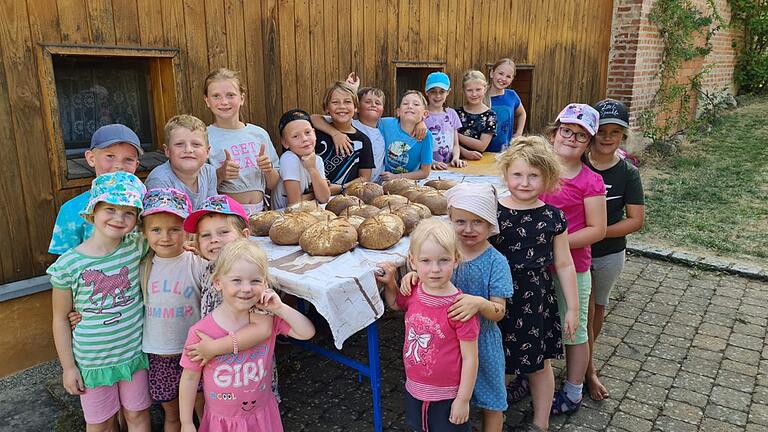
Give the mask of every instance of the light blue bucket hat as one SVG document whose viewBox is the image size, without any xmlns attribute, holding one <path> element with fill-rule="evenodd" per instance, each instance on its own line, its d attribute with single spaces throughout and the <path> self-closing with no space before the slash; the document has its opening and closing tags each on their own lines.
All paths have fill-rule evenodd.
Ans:
<svg viewBox="0 0 768 432">
<path fill-rule="evenodd" d="M 142 200 L 146 192 L 146 188 L 142 182 L 133 174 L 120 171 L 118 172 L 108 173 L 98 176 L 93 180 L 91 185 L 90 196 L 87 207 L 80 214 L 81 216 L 92 215 L 96 205 L 100 202 L 123 206 L 136 207 L 139 211 L 143 210 Z"/>
</svg>

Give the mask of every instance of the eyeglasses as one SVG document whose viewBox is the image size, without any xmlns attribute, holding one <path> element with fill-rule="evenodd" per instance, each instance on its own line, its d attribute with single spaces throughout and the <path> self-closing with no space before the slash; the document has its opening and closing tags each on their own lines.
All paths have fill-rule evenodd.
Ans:
<svg viewBox="0 0 768 432">
<path fill-rule="evenodd" d="M 569 139 L 575 135 L 575 140 L 581 143 L 587 143 L 591 138 L 591 136 L 587 134 L 580 132 L 575 132 L 569 128 L 562 126 L 558 128 L 558 132 L 562 138 Z"/>
</svg>

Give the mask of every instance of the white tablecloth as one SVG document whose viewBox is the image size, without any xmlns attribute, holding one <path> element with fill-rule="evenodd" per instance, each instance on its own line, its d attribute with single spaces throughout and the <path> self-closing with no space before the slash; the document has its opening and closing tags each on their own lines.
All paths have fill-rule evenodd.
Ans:
<svg viewBox="0 0 768 432">
<path fill-rule="evenodd" d="M 271 276 L 276 279 L 282 290 L 290 294 L 309 301 L 328 322 L 333 336 L 335 346 L 340 349 L 347 338 L 371 324 L 384 313 L 384 304 L 375 281 L 374 270 L 378 262 L 393 261 L 398 267 L 405 264 L 410 239 L 406 236 L 390 249 L 378 251 L 357 247 L 349 252 L 336 257 L 314 257 L 302 251 L 299 246 L 279 246 L 271 242 L 270 237 L 253 237 L 268 254 Z"/>
<path fill-rule="evenodd" d="M 427 178 L 419 183 L 422 184 L 430 180 L 435 180 L 439 179 L 448 180 L 452 180 L 457 182 L 476 183 L 490 183 L 495 187 L 499 196 L 508 193 L 507 187 L 503 180 L 500 176 L 476 175 L 470 175 L 449 171 L 440 171 L 432 170 Z"/>
</svg>

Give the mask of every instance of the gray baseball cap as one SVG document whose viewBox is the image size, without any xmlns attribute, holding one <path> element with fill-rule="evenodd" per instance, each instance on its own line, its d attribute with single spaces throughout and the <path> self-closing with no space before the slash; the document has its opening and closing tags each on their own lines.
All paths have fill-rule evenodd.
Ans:
<svg viewBox="0 0 768 432">
<path fill-rule="evenodd" d="M 121 124 L 109 124 L 101 127 L 95 131 L 91 139 L 90 149 L 103 149 L 117 143 L 127 143 L 133 145 L 137 150 L 139 155 L 144 154 L 139 138 L 136 133 L 129 128 Z"/>
</svg>

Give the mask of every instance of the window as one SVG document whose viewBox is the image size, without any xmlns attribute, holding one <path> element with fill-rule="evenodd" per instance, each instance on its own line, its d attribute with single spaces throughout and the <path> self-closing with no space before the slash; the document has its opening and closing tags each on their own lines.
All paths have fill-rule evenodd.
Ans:
<svg viewBox="0 0 768 432">
<path fill-rule="evenodd" d="M 428 75 L 433 72 L 444 70 L 444 64 L 440 63 L 404 62 L 395 62 L 396 68 L 396 93 L 390 106 L 396 108 L 400 97 L 406 90 L 418 90 L 423 93 L 425 83 Z"/>
<path fill-rule="evenodd" d="M 148 171 L 166 160 L 160 149 L 163 135 L 164 121 L 176 113 L 175 83 L 172 58 L 178 53 L 175 49 L 114 48 L 108 47 L 57 46 L 42 46 L 42 68 L 44 115 L 51 155 L 51 165 L 60 189 L 87 185 L 96 174 L 83 157 L 89 147 L 92 134 L 103 124 L 122 123 L 137 133 L 145 152 L 141 158 L 138 172 Z"/>
</svg>

